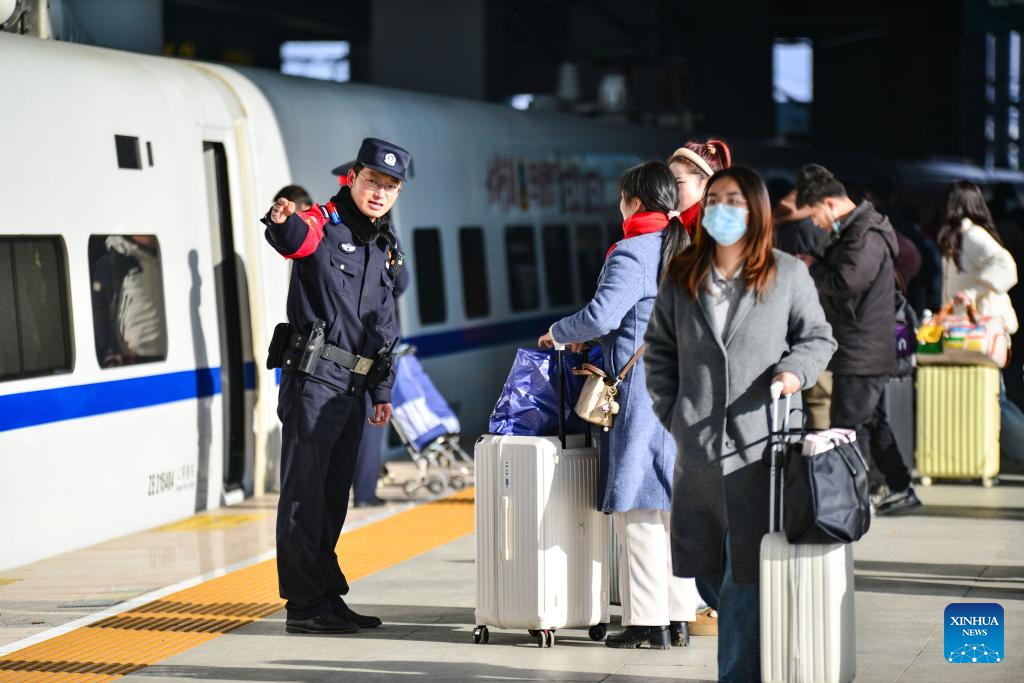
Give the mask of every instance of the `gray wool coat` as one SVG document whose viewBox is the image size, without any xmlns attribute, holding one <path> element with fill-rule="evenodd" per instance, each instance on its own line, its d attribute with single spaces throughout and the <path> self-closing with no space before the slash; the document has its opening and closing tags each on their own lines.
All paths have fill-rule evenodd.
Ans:
<svg viewBox="0 0 1024 683">
<path fill-rule="evenodd" d="M 658 273 L 663 234 L 659 232 L 621 240 L 610 254 L 599 277 L 598 287 L 593 298 L 581 311 L 557 322 L 552 328 L 553 337 L 560 343 L 580 342 L 601 338 L 605 372 L 619 373 L 642 343 L 658 289 Z M 655 417 L 645 380 L 644 360 L 642 356 L 620 386 L 617 400 L 621 407 L 607 436 L 603 441 L 600 501 L 602 510 L 608 512 L 641 509 L 670 510 L 672 478 L 675 465 L 675 445 L 670 435 Z"/>
<path fill-rule="evenodd" d="M 743 293 L 722 337 L 715 331 L 710 294 L 703 288 L 694 302 L 680 286 L 666 280 L 659 292 L 647 333 L 645 360 L 648 386 L 657 418 L 673 434 L 679 454 L 675 468 L 671 523 L 674 574 L 683 577 L 711 576 L 723 573 L 722 548 L 728 531 L 734 581 L 750 583 L 759 580 L 759 545 L 769 523 L 769 470 L 762 462 L 770 430 L 769 407 L 771 378 L 785 370 L 796 375 L 804 388 L 814 384 L 837 348 L 806 266 L 796 258 L 775 249 L 777 272 L 762 301 L 749 289 Z M 797 394 L 792 407 L 801 405 Z"/>
</svg>

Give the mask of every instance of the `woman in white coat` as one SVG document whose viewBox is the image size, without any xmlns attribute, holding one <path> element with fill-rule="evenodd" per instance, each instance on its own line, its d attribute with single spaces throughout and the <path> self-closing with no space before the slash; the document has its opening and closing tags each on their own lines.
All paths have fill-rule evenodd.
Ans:
<svg viewBox="0 0 1024 683">
<path fill-rule="evenodd" d="M 1013 335 L 1020 324 L 1007 292 L 1017 284 L 1017 268 L 1013 258 L 1003 245 L 981 190 L 976 184 L 968 181 L 957 181 L 948 188 L 938 238 L 940 249 L 943 255 L 943 301 L 953 300 L 962 306 L 973 302 L 982 316 L 999 316 L 1003 318 L 1008 332 Z M 1001 379 L 1000 404 L 1001 423 L 1000 444 L 1002 454 L 1018 462 L 1024 462 L 1024 412 L 1006 397 L 1005 386 Z"/>
</svg>

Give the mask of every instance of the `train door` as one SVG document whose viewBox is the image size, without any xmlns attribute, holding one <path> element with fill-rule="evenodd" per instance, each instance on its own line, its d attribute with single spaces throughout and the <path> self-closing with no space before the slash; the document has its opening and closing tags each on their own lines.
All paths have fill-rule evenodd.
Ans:
<svg viewBox="0 0 1024 683">
<path fill-rule="evenodd" d="M 236 252 L 232 217 L 228 149 L 224 140 L 206 139 L 203 143 L 204 166 L 210 222 L 221 357 L 220 375 L 223 429 L 223 501 L 229 505 L 244 498 L 243 487 L 246 463 L 251 450 L 252 414 L 246 395 L 247 377 L 255 374 L 251 359 L 251 331 L 249 327 L 249 307 L 244 263 Z M 248 342 L 250 349 L 245 351 Z"/>
</svg>

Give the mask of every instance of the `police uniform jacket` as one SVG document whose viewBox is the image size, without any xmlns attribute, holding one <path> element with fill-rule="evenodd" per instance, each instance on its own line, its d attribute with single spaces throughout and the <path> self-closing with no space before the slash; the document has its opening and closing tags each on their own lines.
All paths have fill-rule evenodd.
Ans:
<svg viewBox="0 0 1024 683">
<path fill-rule="evenodd" d="M 293 263 L 287 301 L 287 318 L 294 331 L 308 336 L 316 317 L 326 322 L 326 342 L 358 356 L 373 358 L 387 341 L 398 336 L 394 299 L 395 282 L 388 268 L 389 245 L 385 237 L 379 237 L 367 244 L 360 243 L 345 222 L 334 225 L 324 219 L 318 207 L 293 214 L 283 223 L 275 224 L 268 213 L 261 221 L 267 226 L 265 236 L 270 245 Z M 358 393 L 363 391 L 364 377 L 322 357 L 318 362 L 314 377 L 343 391 Z M 393 372 L 370 392 L 373 404 L 390 403 Z M 302 351 L 291 348 L 285 355 L 285 369 L 297 364 Z"/>
</svg>

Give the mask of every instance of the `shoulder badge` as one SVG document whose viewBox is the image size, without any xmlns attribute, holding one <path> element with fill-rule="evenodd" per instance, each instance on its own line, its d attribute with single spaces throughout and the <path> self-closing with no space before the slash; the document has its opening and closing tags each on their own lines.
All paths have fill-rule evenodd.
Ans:
<svg viewBox="0 0 1024 683">
<path fill-rule="evenodd" d="M 340 246 L 341 250 L 346 253 L 353 253 L 356 248 L 353 244 L 349 243 L 342 243 Z"/>
</svg>

